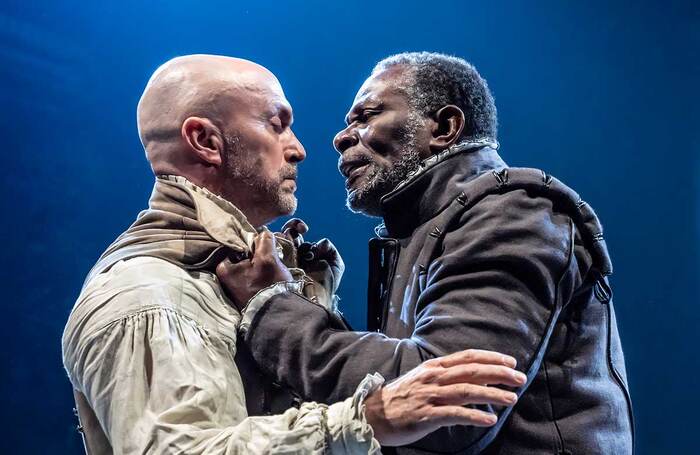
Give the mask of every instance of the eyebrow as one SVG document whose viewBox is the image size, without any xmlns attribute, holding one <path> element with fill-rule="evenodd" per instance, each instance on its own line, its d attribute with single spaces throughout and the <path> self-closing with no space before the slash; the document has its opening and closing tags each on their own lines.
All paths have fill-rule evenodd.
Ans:
<svg viewBox="0 0 700 455">
<path fill-rule="evenodd" d="M 346 115 L 344 119 L 346 125 L 350 125 L 350 117 L 352 113 L 357 109 L 355 108 L 354 108 L 347 114 Z"/>
<path fill-rule="evenodd" d="M 351 123 L 350 120 L 353 115 L 362 111 L 366 109 L 379 109 L 383 107 L 383 103 L 378 101 L 373 98 L 369 98 L 362 101 L 351 109 L 345 117 L 345 122 L 347 126 Z M 375 107 L 369 107 L 372 106 L 376 104 Z"/>
<path fill-rule="evenodd" d="M 280 115 L 281 119 L 287 121 L 291 125 L 294 119 L 293 111 L 290 105 L 283 103 L 275 103 L 269 112 L 270 115 Z"/>
</svg>

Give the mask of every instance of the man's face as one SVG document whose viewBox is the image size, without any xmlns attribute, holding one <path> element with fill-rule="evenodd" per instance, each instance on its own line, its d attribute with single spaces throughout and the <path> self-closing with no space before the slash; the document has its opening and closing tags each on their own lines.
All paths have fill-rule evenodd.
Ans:
<svg viewBox="0 0 700 455">
<path fill-rule="evenodd" d="M 353 105 L 346 117 L 347 127 L 338 133 L 334 140 L 334 145 L 340 154 L 339 169 L 346 179 L 347 205 L 353 211 L 372 216 L 381 216 L 379 199 L 392 190 L 414 170 L 418 168 L 421 160 L 427 156 L 429 134 L 422 115 L 414 111 L 409 104 L 406 94 L 398 88 L 397 83 L 403 80 L 404 67 L 394 66 L 367 79 L 356 95 Z"/>
<path fill-rule="evenodd" d="M 238 97 L 225 132 L 226 151 L 225 158 L 225 168 L 231 191 L 244 191 L 250 207 L 259 212 L 268 220 L 293 213 L 297 205 L 297 200 L 294 194 L 296 190 L 297 164 L 305 158 L 305 150 L 291 129 L 293 117 L 292 109 L 276 79 L 270 75 L 269 77 L 260 77 L 242 90 L 245 95 Z"/>
</svg>

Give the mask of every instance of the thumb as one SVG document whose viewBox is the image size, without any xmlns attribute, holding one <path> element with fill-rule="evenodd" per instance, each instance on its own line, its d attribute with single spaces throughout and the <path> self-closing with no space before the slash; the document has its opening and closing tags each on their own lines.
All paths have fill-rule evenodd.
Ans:
<svg viewBox="0 0 700 455">
<path fill-rule="evenodd" d="M 243 260 L 245 261 L 235 262 L 231 261 L 231 259 L 227 257 L 216 266 L 215 272 L 217 276 L 220 280 L 225 280 L 237 274 L 242 267 L 242 263 L 250 261 Z"/>
<path fill-rule="evenodd" d="M 276 240 L 273 234 L 269 231 L 262 231 L 255 239 L 255 246 L 254 257 L 258 258 L 273 257 L 277 257 Z"/>
</svg>

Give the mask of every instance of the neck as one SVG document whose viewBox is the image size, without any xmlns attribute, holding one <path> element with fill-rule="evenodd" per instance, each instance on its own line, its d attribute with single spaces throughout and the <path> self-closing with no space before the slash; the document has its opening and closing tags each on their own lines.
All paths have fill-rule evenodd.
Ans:
<svg viewBox="0 0 700 455">
<path fill-rule="evenodd" d="M 197 186 L 207 189 L 210 192 L 233 205 L 244 214 L 248 222 L 254 227 L 258 229 L 274 220 L 264 208 L 266 204 L 255 197 L 255 192 L 248 186 L 236 181 L 229 181 L 224 184 L 219 179 L 209 176 L 203 177 L 194 173 L 182 174 L 176 174 L 181 175 Z"/>
</svg>

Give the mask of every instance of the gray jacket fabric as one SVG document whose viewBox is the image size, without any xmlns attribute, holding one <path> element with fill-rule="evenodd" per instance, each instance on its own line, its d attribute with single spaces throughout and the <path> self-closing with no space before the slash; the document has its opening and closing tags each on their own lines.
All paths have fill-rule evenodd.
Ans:
<svg viewBox="0 0 700 455">
<path fill-rule="evenodd" d="M 516 406 L 492 409 L 500 418 L 493 428 L 457 427 L 444 428 L 409 447 L 396 449 L 398 453 L 576 454 L 628 454 L 633 452 L 633 420 L 624 362 L 607 276 L 613 272 L 599 222 L 592 209 L 571 189 L 539 170 L 508 168 L 493 148 L 466 146 L 430 159 L 419 172 L 382 199 L 385 225 L 370 242 L 370 271 L 368 295 L 368 332 L 351 332 L 334 325 L 330 312 L 292 292 L 276 294 L 257 309 L 244 338 L 261 370 L 307 399 L 330 402 L 349 396 L 367 372 L 378 372 L 390 381 L 428 359 L 468 348 L 496 350 L 514 356 L 529 381 L 517 391 L 519 400 Z"/>
</svg>

